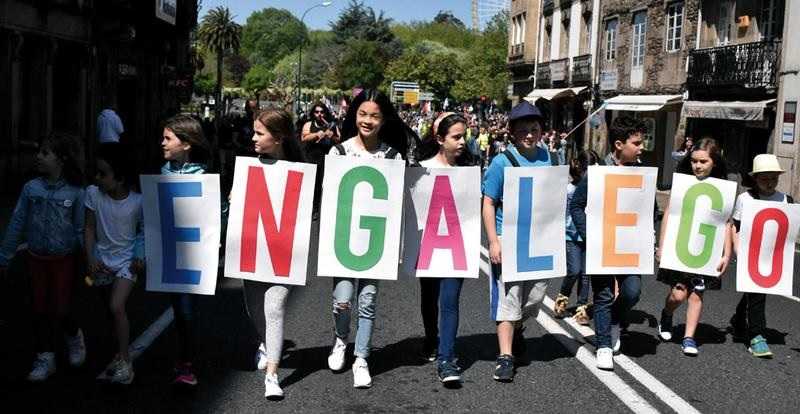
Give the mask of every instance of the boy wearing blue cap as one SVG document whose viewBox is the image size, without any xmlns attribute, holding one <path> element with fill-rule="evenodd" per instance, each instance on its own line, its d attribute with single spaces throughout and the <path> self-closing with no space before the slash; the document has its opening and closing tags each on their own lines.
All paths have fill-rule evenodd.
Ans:
<svg viewBox="0 0 800 414">
<path fill-rule="evenodd" d="M 540 111 L 526 100 L 512 109 L 509 119 L 509 128 L 512 143 L 505 151 L 494 158 L 485 173 L 482 185 L 483 199 L 483 221 L 489 242 L 489 255 L 492 265 L 490 285 L 490 307 L 491 317 L 496 321 L 499 349 L 494 375 L 494 379 L 501 382 L 512 382 L 514 375 L 514 354 L 521 356 L 525 353 L 524 340 L 522 333 L 524 320 L 536 314 L 539 305 L 544 297 L 548 281 L 530 281 L 503 283 L 501 276 L 501 236 L 503 216 L 502 207 L 504 175 L 504 169 L 508 167 L 525 166 L 551 166 L 551 161 L 548 152 L 537 145 L 541 137 L 543 119 Z"/>
</svg>

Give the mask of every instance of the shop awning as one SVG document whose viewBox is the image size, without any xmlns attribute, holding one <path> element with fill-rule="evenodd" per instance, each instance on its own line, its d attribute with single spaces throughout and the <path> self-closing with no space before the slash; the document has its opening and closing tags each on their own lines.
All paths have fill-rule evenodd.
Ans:
<svg viewBox="0 0 800 414">
<path fill-rule="evenodd" d="M 749 121 L 760 121 L 764 119 L 764 109 L 775 103 L 775 99 L 760 101 L 751 102 L 735 101 L 688 101 L 684 102 L 683 111 L 683 115 L 688 118 L 696 118 L 719 119 Z"/>
<path fill-rule="evenodd" d="M 525 99 L 531 103 L 535 103 L 538 99 L 551 100 L 576 96 L 588 88 L 586 87 L 577 87 L 573 88 L 542 89 L 536 89 L 526 96 Z"/>
<path fill-rule="evenodd" d="M 605 100 L 605 110 L 628 111 L 656 111 L 660 110 L 665 106 L 674 104 L 678 104 L 682 102 L 682 95 L 619 95 Z"/>
</svg>

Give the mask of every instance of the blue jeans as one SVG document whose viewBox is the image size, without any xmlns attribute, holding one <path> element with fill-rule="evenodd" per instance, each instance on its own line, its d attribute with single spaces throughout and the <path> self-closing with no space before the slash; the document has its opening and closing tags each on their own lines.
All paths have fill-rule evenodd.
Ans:
<svg viewBox="0 0 800 414">
<path fill-rule="evenodd" d="M 455 343 L 459 322 L 459 300 L 461 288 L 463 284 L 463 278 L 420 278 L 421 294 L 421 308 L 427 344 L 435 344 L 438 337 L 438 360 L 443 361 L 451 361 L 455 359 Z"/>
<path fill-rule="evenodd" d="M 628 313 L 639 300 L 641 289 L 641 275 L 596 275 L 591 277 L 594 294 L 595 343 L 597 348 L 611 347 L 611 324 L 626 326 Z M 614 300 L 614 280 L 618 281 L 619 293 L 618 299 Z"/>
<path fill-rule="evenodd" d="M 585 272 L 585 243 L 581 242 L 568 241 L 566 243 L 567 275 L 563 280 L 561 285 L 560 294 L 569 297 L 576 282 L 578 282 L 578 305 L 584 305 L 588 303 L 588 298 L 591 288 L 590 278 Z"/>
<path fill-rule="evenodd" d="M 333 301 L 333 310 L 335 325 L 335 335 L 346 341 L 350 331 L 352 300 L 356 292 L 358 299 L 358 325 L 356 334 L 354 356 L 366 359 L 369 356 L 375 315 L 377 294 L 377 280 L 340 278 L 334 278 Z"/>
</svg>

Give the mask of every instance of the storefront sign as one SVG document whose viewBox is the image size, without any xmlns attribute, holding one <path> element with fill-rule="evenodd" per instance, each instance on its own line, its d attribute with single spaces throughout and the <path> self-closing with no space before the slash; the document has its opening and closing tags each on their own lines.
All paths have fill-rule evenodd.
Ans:
<svg viewBox="0 0 800 414">
<path fill-rule="evenodd" d="M 793 102 L 785 102 L 783 119 L 782 138 L 781 142 L 783 143 L 794 144 L 795 125 L 797 106 L 797 102 L 795 101 Z"/>
<path fill-rule="evenodd" d="M 617 90 L 617 71 L 601 71 L 600 76 L 600 90 Z"/>
</svg>

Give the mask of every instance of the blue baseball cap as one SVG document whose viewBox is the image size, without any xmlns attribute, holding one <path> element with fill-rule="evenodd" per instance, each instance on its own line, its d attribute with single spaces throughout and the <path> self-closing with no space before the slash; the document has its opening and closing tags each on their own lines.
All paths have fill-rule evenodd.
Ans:
<svg viewBox="0 0 800 414">
<path fill-rule="evenodd" d="M 512 108 L 509 118 L 509 123 L 513 122 L 520 119 L 527 118 L 534 118 L 542 122 L 543 118 L 540 110 L 535 106 L 526 100 L 522 100 L 519 104 Z"/>
</svg>

